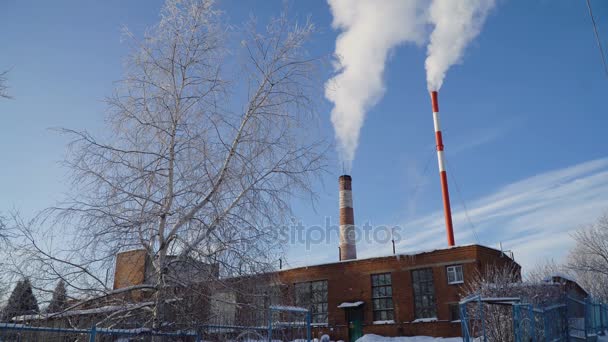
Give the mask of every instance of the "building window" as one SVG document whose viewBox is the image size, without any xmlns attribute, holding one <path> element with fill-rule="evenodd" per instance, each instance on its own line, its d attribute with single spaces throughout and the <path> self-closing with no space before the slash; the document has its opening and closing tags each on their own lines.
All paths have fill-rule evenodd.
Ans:
<svg viewBox="0 0 608 342">
<path fill-rule="evenodd" d="M 392 281 L 390 273 L 385 273 L 383 274 L 375 274 L 371 275 L 372 285 L 372 294 L 373 316 L 373 321 L 389 321 L 394 320 L 394 312 L 392 294 Z"/>
<path fill-rule="evenodd" d="M 433 277 L 433 272 L 431 268 L 412 270 L 413 287 L 414 291 L 415 315 L 416 319 L 437 318 L 436 311 Z"/>
<path fill-rule="evenodd" d="M 312 323 L 328 323 L 328 315 L 327 317 L 328 307 L 327 300 L 328 296 L 327 283 L 326 279 L 325 280 L 317 281 L 298 283 L 295 284 L 295 305 L 301 307 L 309 308 L 311 311 L 311 315 Z"/>
<path fill-rule="evenodd" d="M 450 321 L 459 321 L 460 319 L 460 311 L 459 304 L 455 303 L 454 303 L 449 304 Z"/>
<path fill-rule="evenodd" d="M 460 284 L 464 283 L 463 273 L 463 269 L 462 265 L 455 265 L 451 266 L 447 266 L 447 272 L 448 284 Z"/>
</svg>

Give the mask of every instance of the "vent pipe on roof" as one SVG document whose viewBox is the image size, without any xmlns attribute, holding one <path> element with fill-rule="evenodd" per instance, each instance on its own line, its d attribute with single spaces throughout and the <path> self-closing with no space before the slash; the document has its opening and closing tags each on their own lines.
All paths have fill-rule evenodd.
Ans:
<svg viewBox="0 0 608 342">
<path fill-rule="evenodd" d="M 340 226 L 340 260 L 347 260 L 356 259 L 356 249 L 354 215 L 352 193 L 352 179 L 350 175 L 343 175 L 339 177 L 339 204 Z"/>
</svg>

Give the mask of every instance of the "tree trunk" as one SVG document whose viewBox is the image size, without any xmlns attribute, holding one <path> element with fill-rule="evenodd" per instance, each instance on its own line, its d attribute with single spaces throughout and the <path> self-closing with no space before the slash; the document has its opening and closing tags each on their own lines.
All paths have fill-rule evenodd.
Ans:
<svg viewBox="0 0 608 342">
<path fill-rule="evenodd" d="M 158 331 L 162 330 L 166 312 L 166 275 L 166 250 L 164 248 L 159 251 L 156 263 L 156 279 L 155 304 L 153 312 L 153 330 Z M 153 341 L 161 341 L 160 337 L 155 337 Z"/>
</svg>

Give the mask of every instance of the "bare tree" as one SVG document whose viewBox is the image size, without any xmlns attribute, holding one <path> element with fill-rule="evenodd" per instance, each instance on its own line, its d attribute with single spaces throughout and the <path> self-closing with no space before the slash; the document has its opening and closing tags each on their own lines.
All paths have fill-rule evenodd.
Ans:
<svg viewBox="0 0 608 342">
<path fill-rule="evenodd" d="M 527 272 L 525 281 L 532 283 L 539 283 L 547 281 L 554 276 L 561 276 L 567 279 L 574 278 L 569 269 L 564 265 L 560 264 L 556 262 L 552 259 L 548 259 L 543 262 L 538 263 L 531 269 Z"/>
<path fill-rule="evenodd" d="M 12 97 L 8 94 L 8 88 L 6 76 L 8 72 L 9 71 L 5 71 L 0 73 L 0 98 L 4 98 L 8 99 Z"/>
<path fill-rule="evenodd" d="M 567 267 L 575 273 L 578 283 L 595 297 L 604 301 L 608 300 L 608 214 L 600 217 L 592 224 L 580 228 L 572 235 L 577 245 L 569 252 Z"/>
<path fill-rule="evenodd" d="M 12 235 L 9 230 L 6 219 L 4 216 L 0 215 L 0 244 L 4 244 L 8 242 L 9 241 L 9 237 Z"/>
<path fill-rule="evenodd" d="M 512 266 L 502 267 L 488 267 L 483 270 L 476 273 L 472 279 L 465 283 L 462 293 L 463 298 L 473 295 L 479 295 L 483 297 L 514 297 L 513 289 L 521 283 L 519 276 L 519 270 Z M 486 335 L 489 341 L 513 341 L 512 320 L 512 312 L 510 306 L 502 305 L 489 305 L 483 304 L 484 316 L 484 320 Z M 481 310 L 475 303 L 467 307 L 470 317 L 478 317 L 478 310 Z M 471 328 L 475 331 L 481 331 L 480 325 L 482 322 L 473 320 Z"/>
<path fill-rule="evenodd" d="M 149 289 L 153 294 L 151 327 L 158 329 L 167 322 L 169 306 L 182 300 L 171 287 L 188 285 L 188 279 L 170 270 L 175 260 L 219 265 L 223 277 L 263 272 L 272 268 L 280 251 L 278 231 L 290 214 L 290 197 L 299 193 L 311 194 L 310 183 L 324 167 L 325 142 L 314 133 L 314 94 L 319 88 L 314 74 L 318 59 L 309 57 L 304 48 L 314 30 L 313 24 L 291 25 L 285 15 L 271 21 L 262 32 L 257 32 L 255 22 L 248 26 L 239 46 L 232 45 L 211 0 L 168 0 L 162 10 L 160 22 L 139 41 L 128 33 L 135 46 L 127 64 L 127 74 L 107 101 L 109 108 L 107 135 L 96 137 L 84 131 L 62 130 L 73 137 L 67 164 L 73 172 L 73 195 L 67 203 L 47 211 L 36 223 L 22 225 L 25 244 L 29 246 L 23 259 L 49 282 L 62 278 L 72 293 L 84 292 L 100 295 L 112 292 L 104 275 L 117 252 L 127 249 L 145 249 L 153 264 L 154 280 Z M 33 228 L 50 222 L 55 230 L 45 232 L 65 247 L 43 246 Z M 75 227 L 74 231 L 59 231 L 60 227 Z M 231 70 L 238 70 L 233 78 L 229 76 Z"/>
<path fill-rule="evenodd" d="M 15 232 L 11 228 L 6 217 L 0 214 L 0 311 L 1 311 L 4 301 L 8 299 L 9 290 L 13 285 L 13 279 L 7 271 L 10 265 L 7 262 L 7 251 L 11 251 L 13 249 L 12 244 L 12 240 L 15 236 Z"/>
<path fill-rule="evenodd" d="M 477 332 L 481 331 L 482 321 L 476 319 L 482 307 L 486 337 L 488 341 L 499 341 L 503 342 L 514 341 L 513 320 L 513 308 L 511 304 L 517 301 L 510 299 L 516 299 L 521 303 L 529 304 L 539 307 L 543 307 L 563 302 L 564 290 L 557 284 L 553 284 L 542 281 L 530 281 L 522 282 L 519 268 L 513 266 L 499 267 L 491 265 L 475 275 L 470 281 L 466 283 L 462 293 L 463 297 L 474 295 L 479 295 L 483 298 L 493 299 L 482 303 L 481 308 L 478 303 L 473 302 L 467 306 L 469 317 L 473 318 L 471 322 L 471 328 Z"/>
<path fill-rule="evenodd" d="M 6 298 L 8 292 L 8 288 L 6 276 L 5 272 L 0 272 L 0 317 L 3 309 L 3 304 Z M 0 216 L 0 250 L 7 250 L 7 241 L 6 225 L 4 217 Z M 4 262 L 0 258 L 0 269 L 5 269 Z"/>
</svg>

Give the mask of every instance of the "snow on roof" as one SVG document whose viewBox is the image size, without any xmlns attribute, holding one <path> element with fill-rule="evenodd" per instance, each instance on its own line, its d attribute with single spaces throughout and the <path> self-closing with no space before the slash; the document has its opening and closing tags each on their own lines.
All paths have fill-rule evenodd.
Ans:
<svg viewBox="0 0 608 342">
<path fill-rule="evenodd" d="M 493 250 L 504 254 L 504 252 L 499 249 L 479 244 L 473 244 L 467 244 L 451 246 L 444 248 L 433 248 L 429 249 L 417 250 L 409 252 L 393 254 L 374 256 L 369 257 L 365 258 L 360 258 L 321 263 L 302 266 L 297 266 L 284 268 L 279 271 L 284 271 L 294 269 L 328 265 L 336 264 L 341 263 L 347 263 L 368 260 L 383 258 L 388 258 L 393 257 L 398 259 L 401 257 L 412 257 L 423 254 L 450 250 L 460 248 L 475 246 L 477 246 Z M 509 256 L 505 254 L 506 258 Z"/>
<path fill-rule="evenodd" d="M 6 323 L 0 322 L 0 328 L 12 328 L 21 329 L 29 327 L 29 326 L 24 324 L 10 323 Z"/>
<path fill-rule="evenodd" d="M 274 305 L 269 308 L 272 310 L 282 311 L 299 312 L 308 312 L 308 309 L 300 307 L 292 306 L 288 306 Z"/>
<path fill-rule="evenodd" d="M 438 321 L 437 317 L 432 317 L 428 318 L 420 318 L 416 319 L 411 323 L 423 323 L 434 322 Z"/>
<path fill-rule="evenodd" d="M 337 308 L 348 308 L 357 307 L 362 305 L 365 303 L 362 301 L 358 301 L 356 302 L 344 302 L 337 306 Z"/>
<path fill-rule="evenodd" d="M 459 303 L 460 304 L 466 304 L 472 302 L 478 301 L 485 302 L 500 304 L 513 304 L 521 301 L 522 300 L 518 297 L 482 297 L 479 295 L 472 295 L 462 299 Z"/>
<path fill-rule="evenodd" d="M 576 280 L 571 276 L 567 274 L 560 272 L 556 272 L 548 276 L 544 279 L 546 282 L 550 282 L 556 277 L 564 279 L 568 281 L 575 282 L 576 284 Z"/>
<path fill-rule="evenodd" d="M 28 315 L 17 316 L 12 318 L 12 321 L 18 322 L 19 321 L 42 320 L 53 318 L 57 318 L 75 316 L 96 314 L 107 313 L 124 310 L 132 310 L 154 305 L 155 303 L 151 301 L 149 302 L 144 302 L 136 304 L 120 305 L 112 305 L 89 309 L 75 310 L 71 310 L 63 312 L 55 313 L 40 314 Z"/>
<path fill-rule="evenodd" d="M 547 283 L 550 284 L 554 283 L 552 278 L 561 278 L 565 280 L 569 281 L 575 284 L 586 293 L 589 294 L 590 292 L 580 284 L 577 281 L 573 276 L 560 272 L 555 272 L 547 277 L 543 280 Z"/>
<path fill-rule="evenodd" d="M 149 333 L 153 331 L 152 329 L 148 328 L 122 329 L 116 329 L 96 328 L 97 332 L 107 333 L 118 334 L 128 334 L 130 335 L 134 334 L 138 334 Z"/>
<path fill-rule="evenodd" d="M 366 334 L 357 340 L 359 342 L 436 342 L 461 342 L 464 340 L 460 337 L 445 338 L 437 337 L 420 336 L 398 337 L 384 337 L 379 335 L 371 334 Z"/>
</svg>

